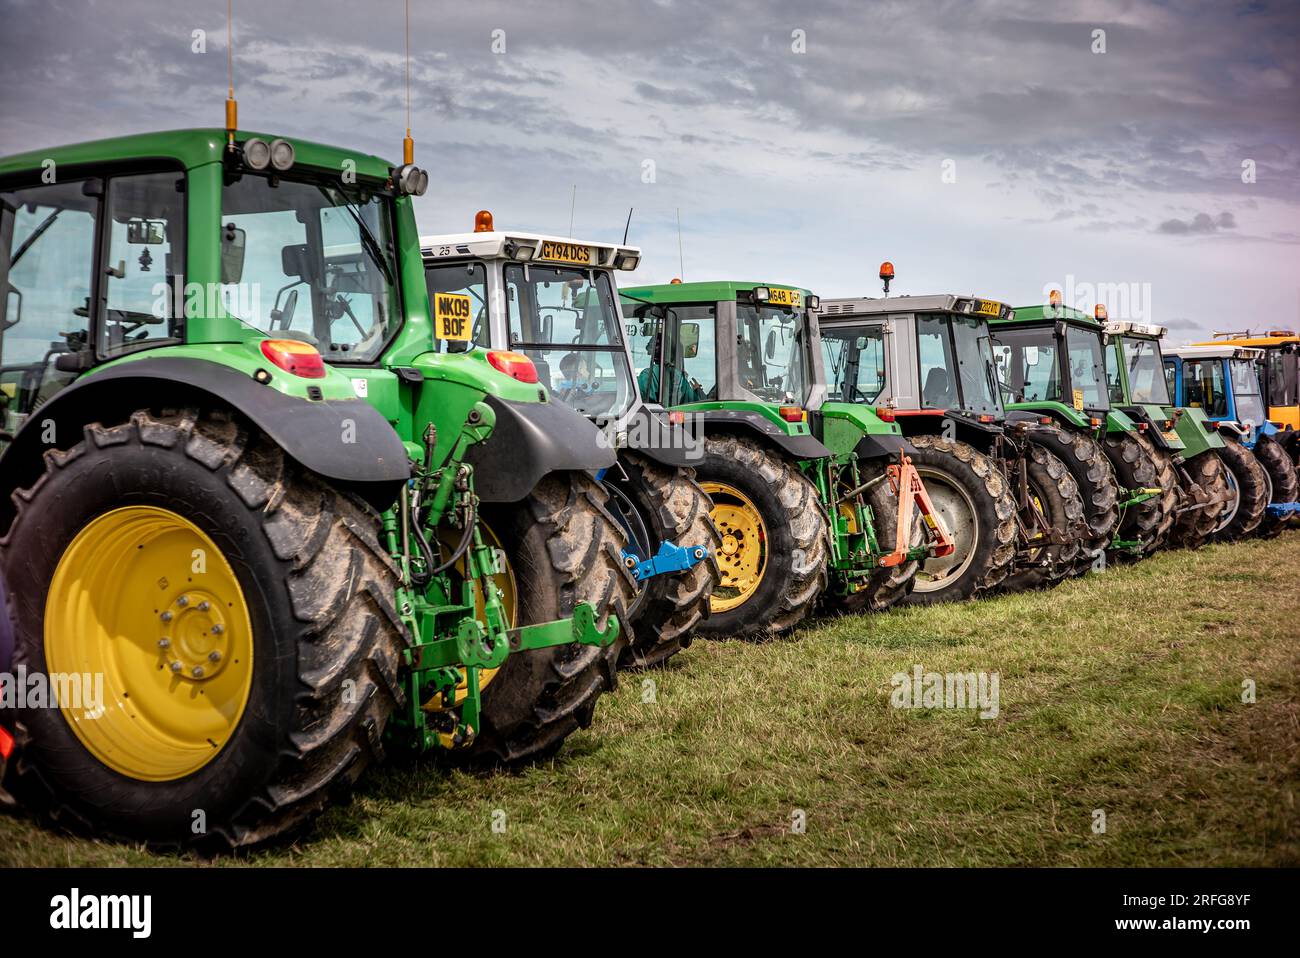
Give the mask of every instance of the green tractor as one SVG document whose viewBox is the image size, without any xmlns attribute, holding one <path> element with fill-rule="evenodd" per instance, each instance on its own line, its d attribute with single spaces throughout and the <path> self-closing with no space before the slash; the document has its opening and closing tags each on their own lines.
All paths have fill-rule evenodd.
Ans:
<svg viewBox="0 0 1300 958">
<path fill-rule="evenodd" d="M 1149 554 L 1166 540 L 1176 518 L 1178 499 L 1173 463 L 1148 436 L 1149 423 L 1133 421 L 1122 409 L 1113 408 L 1106 378 L 1106 351 L 1109 340 L 1102 322 L 1082 311 L 1061 304 L 1059 292 L 1053 291 L 1048 305 L 1017 307 L 1012 317 L 991 322 L 1000 381 L 1011 400 L 1007 405 L 1008 418 L 1041 418 L 1044 439 L 1071 468 L 1085 493 L 1084 500 L 1092 536 L 1081 554 L 1081 572 L 1103 555 L 1135 558 Z"/>
<path fill-rule="evenodd" d="M 1166 331 L 1162 326 L 1125 322 L 1106 322 L 1104 329 L 1110 339 L 1105 353 L 1110 402 L 1146 431 L 1160 463 L 1160 486 L 1166 499 L 1172 486 L 1176 486 L 1178 500 L 1173 521 L 1168 528 L 1167 542 L 1171 547 L 1198 548 L 1231 523 L 1238 500 L 1221 454 L 1226 445 L 1216 425 L 1201 408 L 1173 406 L 1159 341 Z M 1105 307 L 1097 306 L 1096 319 L 1106 320 Z"/>
<path fill-rule="evenodd" d="M 1077 455 L 1095 465 L 1096 451 L 1063 449 L 1034 422 L 1007 422 L 996 378 L 988 320 L 1012 315 L 1008 306 L 989 299 L 947 294 L 889 297 L 887 287 L 895 272 L 888 261 L 880 267 L 886 296 L 823 300 L 818 318 L 828 399 L 874 409 L 877 414 L 895 421 L 916 451 L 912 457 L 955 541 L 951 555 L 925 561 L 909 601 L 926 604 L 960 600 L 993 591 L 1017 591 L 1056 584 L 1075 570 L 1081 548 L 1090 541 L 1079 481 L 1060 457 Z"/>
<path fill-rule="evenodd" d="M 951 551 L 951 544 L 908 457 L 909 449 L 895 424 L 858 405 L 826 402 L 812 362 L 819 348 L 811 315 L 818 302 L 807 290 L 748 282 L 720 281 L 654 285 L 624 290 L 624 319 L 641 390 L 648 400 L 674 411 L 704 437 L 696 475 L 713 500 L 712 516 L 723 537 L 718 557 L 722 581 L 711 597 L 711 616 L 700 628 L 706 634 L 768 635 L 794 628 L 823 598 L 830 608 L 852 611 L 884 608 L 904 597 L 913 584 L 919 559 Z"/>
<path fill-rule="evenodd" d="M 596 475 L 628 540 L 624 560 L 637 579 L 638 591 L 624 618 L 630 634 L 622 664 L 639 667 L 658 666 L 690 642 L 691 632 L 709 614 L 709 600 L 720 579 L 716 556 L 721 537 L 710 518 L 710 501 L 694 477 L 692 466 L 702 452 L 700 440 L 642 398 L 622 331 L 615 272 L 635 269 L 641 259 L 639 248 L 495 228 L 490 211 L 478 212 L 474 232 L 420 237 L 427 283 L 440 333 L 450 351 L 509 350 L 526 357 L 552 398 L 595 422 L 606 445 L 618 454 L 615 464 Z"/>
<path fill-rule="evenodd" d="M 635 581 L 623 562 L 624 537 L 591 473 L 616 462 L 591 423 L 541 390 L 528 360 L 488 349 L 465 355 L 437 352 L 411 200 L 428 184 L 424 171 L 344 149 L 241 132 L 231 127 L 129 136 L 0 159 L 0 477 L 0 562 L 13 599 L 14 670 L 60 689 L 56 707 L 34 695 L 0 717 L 18 743 L 5 783 L 33 811 L 67 827 L 166 846 L 232 849 L 295 831 L 388 750 L 507 761 L 549 754 L 591 718 L 596 699 L 614 683 L 619 615 L 635 596 Z"/>
</svg>

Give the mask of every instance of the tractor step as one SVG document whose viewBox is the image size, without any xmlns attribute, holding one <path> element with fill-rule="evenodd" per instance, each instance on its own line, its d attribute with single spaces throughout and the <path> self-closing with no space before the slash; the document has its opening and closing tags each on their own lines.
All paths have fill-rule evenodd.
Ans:
<svg viewBox="0 0 1300 958">
<path fill-rule="evenodd" d="M 700 546 L 679 546 L 671 542 L 663 542 L 656 555 L 648 559 L 640 560 L 632 553 L 624 552 L 624 560 L 638 582 L 660 575 L 680 573 L 688 571 L 708 557 L 708 550 Z"/>
</svg>

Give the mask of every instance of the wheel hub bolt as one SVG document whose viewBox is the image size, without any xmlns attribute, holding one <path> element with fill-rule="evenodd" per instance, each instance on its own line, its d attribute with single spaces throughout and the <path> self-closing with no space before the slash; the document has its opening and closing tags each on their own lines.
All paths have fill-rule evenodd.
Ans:
<svg viewBox="0 0 1300 958">
<path fill-rule="evenodd" d="M 171 644 L 170 639 L 164 637 L 164 638 L 159 639 L 158 644 L 159 648 L 164 649 L 170 648 Z"/>
<path fill-rule="evenodd" d="M 170 670 L 174 673 L 180 672 L 182 667 L 180 662 L 176 661 L 170 662 Z"/>
<path fill-rule="evenodd" d="M 177 600 L 177 605 L 183 608 L 187 606 L 189 602 L 188 596 L 182 595 Z"/>
<path fill-rule="evenodd" d="M 195 666 L 192 670 L 192 675 L 197 678 L 201 678 L 204 674 L 204 669 L 200 666 Z"/>
<path fill-rule="evenodd" d="M 162 621 L 167 622 L 172 621 L 173 615 L 170 610 L 162 612 L 161 617 Z"/>
<path fill-rule="evenodd" d="M 211 630 L 212 634 L 220 634 L 224 631 L 223 626 L 219 623 L 213 625 Z"/>
<path fill-rule="evenodd" d="M 199 602 L 198 609 L 205 612 L 209 610 L 211 604 L 206 600 Z"/>
<path fill-rule="evenodd" d="M 208 656 L 209 661 L 215 663 L 221 661 L 221 653 L 215 650 L 210 652 Z"/>
</svg>

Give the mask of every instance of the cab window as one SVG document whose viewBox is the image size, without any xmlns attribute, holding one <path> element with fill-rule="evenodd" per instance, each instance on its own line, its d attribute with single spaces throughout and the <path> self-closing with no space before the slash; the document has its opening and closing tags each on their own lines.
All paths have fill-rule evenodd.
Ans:
<svg viewBox="0 0 1300 958">
<path fill-rule="evenodd" d="M 486 348 L 490 346 L 490 332 L 485 265 L 480 262 L 463 262 L 426 266 L 425 275 L 431 309 L 436 309 L 436 293 L 451 294 L 469 297 L 472 322 L 472 343 Z M 439 352 L 460 350 L 464 344 L 459 342 L 438 340 L 437 347 Z"/>
<path fill-rule="evenodd" d="M 883 323 L 847 326 L 823 326 L 821 330 L 822 352 L 828 384 L 828 398 L 836 401 L 870 403 L 874 402 L 884 389 L 886 378 Z"/>
<path fill-rule="evenodd" d="M 1184 405 L 1191 407 L 1201 408 L 1209 418 L 1224 418 L 1228 416 L 1227 394 L 1224 385 L 1223 362 L 1219 359 L 1184 361 Z"/>
</svg>

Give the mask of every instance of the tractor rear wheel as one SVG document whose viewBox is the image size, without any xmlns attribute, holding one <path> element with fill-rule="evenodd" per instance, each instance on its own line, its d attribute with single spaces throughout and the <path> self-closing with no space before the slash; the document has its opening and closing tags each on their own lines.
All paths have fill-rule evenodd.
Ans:
<svg viewBox="0 0 1300 958">
<path fill-rule="evenodd" d="M 1169 537 L 1170 546 L 1191 549 L 1198 549 L 1207 542 L 1219 526 L 1221 517 L 1232 498 L 1227 469 L 1217 450 L 1203 452 L 1183 465 L 1192 482 L 1191 487 L 1183 486 L 1185 511 L 1180 512 Z M 1194 505 L 1198 508 L 1185 508 Z"/>
<path fill-rule="evenodd" d="M 662 543 L 670 541 L 679 546 L 706 549 L 710 555 L 687 572 L 658 575 L 645 580 L 628 613 L 632 630 L 632 643 L 624 650 L 621 667 L 652 667 L 660 665 L 691 642 L 691 632 L 709 613 L 709 601 L 720 579 L 717 556 L 722 539 L 710 517 L 711 501 L 695 479 L 693 469 L 670 469 L 636 452 L 622 451 L 618 460 L 624 475 L 607 474 L 604 483 L 610 494 L 610 508 L 629 535 L 628 551 L 641 560 L 653 558 Z"/>
<path fill-rule="evenodd" d="M 1158 495 L 1124 509 L 1119 522 L 1117 534 L 1119 538 L 1137 542 L 1136 551 L 1139 556 L 1148 555 L 1163 546 L 1173 526 L 1180 498 L 1177 478 L 1171 457 L 1140 433 L 1109 434 L 1103 441 L 1103 447 L 1113 468 L 1118 485 L 1133 494 L 1142 489 L 1157 488 L 1161 490 Z"/>
<path fill-rule="evenodd" d="M 563 472 L 547 475 L 523 502 L 483 508 L 483 521 L 493 532 L 504 551 L 514 593 L 511 614 L 515 627 L 566 618 L 583 600 L 594 607 L 599 628 L 605 628 L 611 613 L 619 616 L 620 636 L 612 645 L 602 647 L 572 643 L 512 653 L 495 673 L 483 679 L 481 727 L 471 745 L 446 753 L 451 760 L 479 764 L 510 764 L 546 758 L 558 750 L 568 734 L 590 725 L 599 696 L 615 688 L 617 664 L 631 630 L 625 616 L 635 597 L 636 584 L 622 557 L 627 537 L 607 508 L 607 493 L 585 473 Z"/>
<path fill-rule="evenodd" d="M 697 478 L 713 502 L 712 517 L 723 539 L 717 556 L 722 578 L 711 599 L 711 615 L 697 627 L 701 634 L 711 636 L 734 634 L 759 637 L 791 630 L 811 612 L 828 581 L 829 525 L 816 489 L 794 464 L 746 437 L 720 436 L 706 439 L 704 460 L 696 469 Z"/>
<path fill-rule="evenodd" d="M 1029 442 L 1044 446 L 1058 457 L 1070 471 L 1078 487 L 1088 534 L 1081 541 L 1070 574 L 1078 575 L 1088 572 L 1113 539 L 1120 518 L 1118 505 L 1119 489 L 1114 470 L 1101 444 L 1089 435 L 1081 431 L 1066 429 L 1056 423 L 1030 429 L 1026 437 Z"/>
<path fill-rule="evenodd" d="M 1295 465 L 1284 449 L 1272 436 L 1262 435 L 1257 438 L 1253 452 L 1271 482 L 1271 503 L 1284 503 L 1300 501 L 1300 482 Z M 1289 523 L 1287 517 L 1273 517 L 1266 514 L 1256 532 L 1262 537 L 1274 537 Z"/>
<path fill-rule="evenodd" d="M 1025 553 L 1017 552 L 1017 563 L 1026 561 L 1032 565 L 1009 574 L 1001 587 L 1001 591 L 1016 592 L 1053 585 L 1068 576 L 1075 565 L 1079 552 L 1078 531 L 1084 527 L 1084 508 L 1078 485 L 1063 461 L 1042 445 L 1027 441 L 1025 448 L 1028 487 L 1027 492 L 1031 507 L 1036 507 L 1050 526 L 1050 536 L 1068 537 L 1068 541 L 1029 546 Z"/>
<path fill-rule="evenodd" d="M 227 413 L 187 411 L 135 412 L 126 423 L 86 425 L 83 439 L 67 451 L 46 453 L 46 470 L 34 486 L 15 494 L 16 516 L 0 548 L 15 601 L 16 662 L 32 674 L 103 680 L 91 696 L 61 696 L 58 707 L 21 709 L 16 716 L 26 747 L 10 774 L 15 793 L 42 817 L 75 830 L 162 846 L 223 851 L 296 831 L 380 757 L 383 728 L 403 699 L 397 671 L 407 640 L 393 607 L 398 579 L 393 563 L 378 543 L 378 519 L 369 509 L 298 466 L 264 435 Z"/>
<path fill-rule="evenodd" d="M 1232 500 L 1221 515 L 1213 535 L 1215 542 L 1230 542 L 1252 535 L 1263 521 L 1270 496 L 1270 484 L 1268 474 L 1249 449 L 1233 436 L 1224 436 L 1225 447 L 1217 453 L 1223 462 L 1232 492 Z"/>
<path fill-rule="evenodd" d="M 911 592 L 903 600 L 910 604 L 925 605 L 966 599 L 1000 585 L 1010 572 L 1016 551 L 1016 502 L 998 464 L 965 442 L 924 435 L 909 438 L 915 450 L 910 456 L 926 487 L 932 503 L 954 543 L 954 552 L 947 557 L 929 558 L 922 563 Z"/>
</svg>

